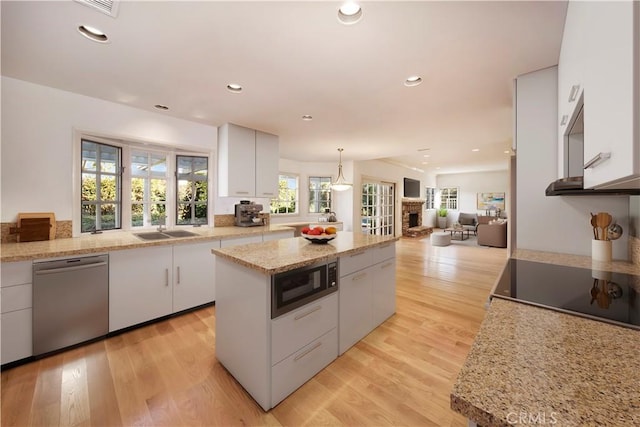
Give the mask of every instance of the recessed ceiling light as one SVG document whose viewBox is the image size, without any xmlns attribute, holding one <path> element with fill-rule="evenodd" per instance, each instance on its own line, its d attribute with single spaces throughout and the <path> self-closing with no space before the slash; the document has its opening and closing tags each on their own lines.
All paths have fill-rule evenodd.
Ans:
<svg viewBox="0 0 640 427">
<path fill-rule="evenodd" d="M 429 154 L 425 154 L 425 155 L 422 156 L 425 157 L 427 158 L 431 156 Z"/>
<path fill-rule="evenodd" d="M 313 120 L 313 117 L 310 115 L 303 115 L 302 118 L 303 121 L 309 121 Z"/>
<path fill-rule="evenodd" d="M 168 110 L 169 108 L 168 106 L 160 104 L 156 104 L 154 107 L 157 109 L 162 110 Z"/>
<path fill-rule="evenodd" d="M 510 151 L 509 150 L 505 150 L 504 153 L 506 154 L 510 154 Z"/>
<path fill-rule="evenodd" d="M 96 42 L 105 43 L 108 41 L 108 36 L 100 30 L 90 26 L 86 25 L 80 25 L 78 28 L 79 33 L 91 40 Z"/>
<path fill-rule="evenodd" d="M 478 152 L 481 150 L 479 148 L 475 148 L 470 151 L 474 152 Z"/>
<path fill-rule="evenodd" d="M 436 167 L 437 170 L 441 169 L 439 168 L 441 167 Z"/>
<path fill-rule="evenodd" d="M 356 23 L 361 20 L 362 16 L 362 10 L 360 6 L 356 3 L 351 1 L 347 1 L 341 6 L 338 11 L 338 20 L 343 24 L 347 25 L 351 25 Z"/>
<path fill-rule="evenodd" d="M 423 166 L 424 165 L 430 164 L 427 162 L 422 162 Z"/>
<path fill-rule="evenodd" d="M 416 86 L 422 83 L 422 78 L 418 76 L 411 76 L 407 78 L 404 83 L 405 86 L 410 87 Z"/>
<path fill-rule="evenodd" d="M 233 83 L 231 83 L 227 85 L 227 88 L 230 92 L 235 93 L 240 93 L 243 89 L 241 85 Z"/>
</svg>

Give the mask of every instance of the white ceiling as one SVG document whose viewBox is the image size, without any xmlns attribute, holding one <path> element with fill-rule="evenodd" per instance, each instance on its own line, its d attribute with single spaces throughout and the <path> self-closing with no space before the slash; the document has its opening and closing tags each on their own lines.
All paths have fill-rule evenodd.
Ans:
<svg viewBox="0 0 640 427">
<path fill-rule="evenodd" d="M 298 160 L 337 161 L 337 147 L 344 147 L 343 160 L 389 158 L 395 162 L 438 173 L 506 169 L 512 134 L 512 80 L 518 75 L 557 64 L 567 1 L 362 2 L 363 20 L 349 27 L 337 22 L 338 1 L 270 2 L 120 1 L 116 19 L 74 1 L 1 1 L 2 75 L 154 111 L 154 104 L 168 105 L 170 110 L 160 113 L 216 126 L 230 122 L 280 135 L 281 157 Z M 83 38 L 76 29 L 82 24 L 97 27 L 108 35 L 110 42 L 103 45 Z M 424 82 L 418 87 L 404 87 L 405 78 L 418 74 Z M 225 86 L 233 81 L 245 87 L 241 95 L 228 92 Z M 311 123 L 300 119 L 305 113 L 313 116 Z"/>
</svg>

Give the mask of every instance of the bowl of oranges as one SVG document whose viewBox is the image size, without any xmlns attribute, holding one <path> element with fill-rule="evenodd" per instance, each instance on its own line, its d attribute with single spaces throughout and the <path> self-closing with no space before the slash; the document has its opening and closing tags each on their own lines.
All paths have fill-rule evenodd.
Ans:
<svg viewBox="0 0 640 427">
<path fill-rule="evenodd" d="M 316 226 L 314 227 L 306 227 L 302 228 L 301 233 L 302 237 L 309 241 L 313 243 L 320 244 L 325 244 L 334 239 L 337 235 L 337 231 L 336 227 L 330 226 L 326 227 Z"/>
</svg>

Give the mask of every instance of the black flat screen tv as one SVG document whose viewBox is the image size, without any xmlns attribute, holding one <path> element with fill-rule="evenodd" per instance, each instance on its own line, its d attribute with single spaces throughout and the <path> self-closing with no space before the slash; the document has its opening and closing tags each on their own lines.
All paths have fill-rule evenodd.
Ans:
<svg viewBox="0 0 640 427">
<path fill-rule="evenodd" d="M 421 185 L 419 180 L 404 177 L 404 197 L 420 198 L 421 192 Z"/>
</svg>

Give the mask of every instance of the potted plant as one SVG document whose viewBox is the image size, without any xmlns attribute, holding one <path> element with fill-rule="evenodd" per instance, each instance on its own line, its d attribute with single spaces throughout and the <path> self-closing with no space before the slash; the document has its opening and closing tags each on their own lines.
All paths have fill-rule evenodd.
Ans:
<svg viewBox="0 0 640 427">
<path fill-rule="evenodd" d="M 439 208 L 437 212 L 438 217 L 437 220 L 438 228 L 443 229 L 445 229 L 447 224 L 447 213 L 448 213 L 446 208 Z"/>
</svg>

